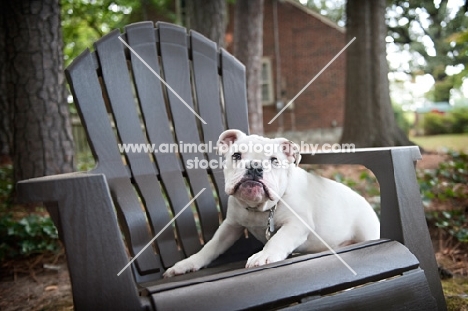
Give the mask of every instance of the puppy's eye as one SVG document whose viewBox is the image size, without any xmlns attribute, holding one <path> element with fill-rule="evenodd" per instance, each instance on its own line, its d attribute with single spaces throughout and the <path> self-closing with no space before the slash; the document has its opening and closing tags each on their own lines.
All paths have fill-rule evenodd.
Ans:
<svg viewBox="0 0 468 311">
<path fill-rule="evenodd" d="M 239 153 L 235 153 L 232 155 L 232 159 L 235 160 L 240 160 L 241 158 L 241 154 Z"/>
<path fill-rule="evenodd" d="M 275 165 L 278 165 L 279 163 L 278 159 L 275 157 L 271 157 L 273 158 L 270 158 L 271 163 Z"/>
</svg>

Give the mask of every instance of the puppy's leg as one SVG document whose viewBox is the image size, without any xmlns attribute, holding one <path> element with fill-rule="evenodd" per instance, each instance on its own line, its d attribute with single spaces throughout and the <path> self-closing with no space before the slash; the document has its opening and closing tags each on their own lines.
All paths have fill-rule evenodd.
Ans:
<svg viewBox="0 0 468 311">
<path fill-rule="evenodd" d="M 278 231 L 266 244 L 263 250 L 251 256 L 247 261 L 246 268 L 258 266 L 283 260 L 307 240 L 308 232 L 307 228 L 301 223 L 294 222 L 282 226 Z"/>
<path fill-rule="evenodd" d="M 184 260 L 178 262 L 164 273 L 165 278 L 187 273 L 187 272 L 196 271 L 212 262 L 215 259 L 221 254 L 225 252 L 239 238 L 242 233 L 244 228 L 238 225 L 229 223 L 226 219 L 221 225 L 215 233 L 212 239 L 197 253 Z"/>
</svg>

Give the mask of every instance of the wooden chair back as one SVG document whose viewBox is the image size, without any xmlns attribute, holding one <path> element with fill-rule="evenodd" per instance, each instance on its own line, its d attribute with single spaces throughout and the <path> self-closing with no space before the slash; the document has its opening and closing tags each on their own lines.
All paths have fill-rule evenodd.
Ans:
<svg viewBox="0 0 468 311">
<path fill-rule="evenodd" d="M 67 70 L 67 77 L 97 165 L 93 172 L 105 174 L 108 182 L 128 249 L 132 257 L 139 253 L 162 228 L 191 201 L 194 196 L 199 194 L 193 204 L 175 220 L 175 229 L 171 227 L 161 232 L 150 249 L 145 250 L 135 261 L 137 279 L 148 280 L 160 278 L 164 270 L 183 258 L 196 253 L 213 235 L 226 211 L 227 197 L 224 191 L 224 181 L 220 165 L 222 158 L 214 150 L 219 134 L 227 128 L 236 128 L 248 133 L 248 119 L 246 107 L 245 67 L 224 49 L 218 50 L 216 44 L 193 30 L 188 35 L 186 29 L 172 24 L 158 23 L 156 29 L 151 21 L 128 25 L 122 35 L 117 29 L 96 42 L 94 52 L 87 51 L 77 58 Z M 156 147 L 156 152 L 121 151 L 125 145 Z M 213 168 L 207 167 L 208 160 L 212 163 Z M 159 76 L 168 84 L 162 83 Z M 175 153 L 175 146 L 180 146 Z"/>
</svg>

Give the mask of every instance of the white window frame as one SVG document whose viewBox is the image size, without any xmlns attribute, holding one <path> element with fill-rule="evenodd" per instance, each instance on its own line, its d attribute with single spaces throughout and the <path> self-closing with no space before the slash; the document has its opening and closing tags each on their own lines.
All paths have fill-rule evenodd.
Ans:
<svg viewBox="0 0 468 311">
<path fill-rule="evenodd" d="M 262 57 L 261 64 L 261 82 L 260 84 L 262 96 L 262 105 L 266 106 L 269 105 L 273 105 L 275 102 L 273 87 L 273 78 L 272 69 L 271 58 L 269 57 Z M 264 85 L 266 85 L 268 89 L 268 98 L 264 98 L 263 93 L 263 89 Z M 264 79 L 264 75 L 265 76 L 263 71 L 265 68 L 266 72 L 266 79 Z"/>
</svg>

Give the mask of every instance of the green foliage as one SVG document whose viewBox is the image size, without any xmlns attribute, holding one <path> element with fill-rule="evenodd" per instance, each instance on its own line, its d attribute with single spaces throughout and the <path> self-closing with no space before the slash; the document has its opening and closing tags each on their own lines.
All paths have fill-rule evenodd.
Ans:
<svg viewBox="0 0 468 311">
<path fill-rule="evenodd" d="M 154 17 L 163 17 L 169 20 L 175 20 L 175 15 L 172 11 L 174 4 L 173 0 L 149 0 L 145 1 L 133 0 L 61 0 L 61 12 L 64 47 L 64 57 L 66 66 L 82 52 L 87 48 L 91 48 L 92 43 L 114 29 L 120 29 L 130 22 L 146 20 L 150 20 Z"/>
<path fill-rule="evenodd" d="M 414 54 L 407 68 L 401 67 L 405 71 L 409 70 L 414 73 L 430 74 L 436 82 L 432 93 L 435 101 L 447 101 L 450 97 L 450 90 L 459 84 L 457 82 L 463 73 L 452 76 L 447 75 L 447 66 L 458 66 L 466 64 L 468 56 L 465 52 L 468 47 L 468 41 L 461 40 L 459 34 L 468 30 L 468 23 L 462 3 L 448 5 L 449 1 L 418 0 L 420 1 L 397 0 L 388 2 L 387 21 L 389 35 L 402 52 Z"/>
<path fill-rule="evenodd" d="M 433 88 L 432 96 L 432 100 L 435 102 L 448 102 L 450 99 L 450 90 L 455 87 L 454 86 L 454 79 L 450 76 L 446 76 L 448 77 L 441 77 L 441 79 L 440 80 L 435 82 Z"/>
<path fill-rule="evenodd" d="M 0 167 L 0 213 L 7 208 L 7 206 L 11 204 L 11 200 L 10 196 L 13 189 L 13 166 L 11 165 L 5 165 L 7 166 Z"/>
<path fill-rule="evenodd" d="M 451 121 L 447 116 L 437 113 L 431 113 L 433 112 L 425 114 L 423 125 L 425 135 L 447 134 L 451 132 Z"/>
<path fill-rule="evenodd" d="M 49 217 L 32 214 L 22 217 L 16 217 L 12 210 L 11 194 L 13 189 L 13 170 L 11 165 L 0 167 L 0 262 L 6 259 L 29 255 L 46 251 L 56 251 L 59 247 L 57 231 L 52 221 Z"/>
<path fill-rule="evenodd" d="M 346 18 L 345 5 L 345 1 L 343 0 L 327 1 L 329 0 L 308 0 L 305 5 L 305 6 L 314 11 L 326 17 L 339 25 L 339 26 L 344 27 Z M 303 4 L 303 1 L 298 1 L 302 4 Z"/>
<path fill-rule="evenodd" d="M 457 107 L 452 110 L 450 114 L 451 114 L 453 123 L 452 124 L 452 133 L 468 133 L 468 107 Z"/>
<path fill-rule="evenodd" d="M 468 196 L 468 155 L 463 153 L 452 152 L 448 154 L 451 159 L 439 164 L 438 168 L 434 170 L 426 170 L 418 172 L 418 177 L 424 205 L 428 207 L 432 204 L 442 204 L 455 207 L 453 210 L 433 211 L 426 213 L 427 220 L 431 221 L 438 227 L 445 230 L 452 236 L 461 242 L 468 242 L 468 224 L 465 213 L 466 203 Z"/>
<path fill-rule="evenodd" d="M 407 118 L 406 119 L 405 114 L 403 110 L 400 105 L 393 105 L 393 109 L 396 123 L 400 128 L 401 129 L 408 135 L 411 127 L 411 125 Z"/>
<path fill-rule="evenodd" d="M 468 242 L 468 224 L 466 216 L 464 211 L 456 210 L 451 211 L 437 211 L 426 213 L 426 217 L 429 221 L 433 221 L 437 227 L 446 230 L 448 233 L 459 241 L 464 243 Z"/>
<path fill-rule="evenodd" d="M 10 258 L 14 258 L 20 256 L 26 256 L 47 251 L 57 251 L 59 247 L 57 231 L 50 217 L 41 216 L 34 214 L 29 215 L 19 220 L 15 220 L 12 214 L 9 213 L 0 217 L 0 261 Z"/>
<path fill-rule="evenodd" d="M 60 247 L 57 231 L 50 217 L 45 215 L 44 210 L 37 210 L 33 212 L 24 211 L 21 207 L 13 207 L 11 198 L 11 194 L 13 189 L 13 167 L 10 165 L 0 167 L 0 262 L 4 260 L 27 256 L 48 251 L 57 251 Z M 94 168 L 95 163 L 91 153 L 83 153 L 78 155 L 78 161 L 77 166 L 79 170 L 84 171 Z"/>
<path fill-rule="evenodd" d="M 445 114 L 431 113 L 427 113 L 424 117 L 423 127 L 426 135 L 449 134 L 468 133 L 468 107 L 456 107 L 450 112 Z"/>
<path fill-rule="evenodd" d="M 94 169 L 96 165 L 95 160 L 93 156 L 90 151 L 86 151 L 88 152 L 82 152 L 77 154 L 77 163 L 76 168 L 77 166 L 77 171 L 88 171 Z"/>
<path fill-rule="evenodd" d="M 95 41 L 111 30 L 122 27 L 128 19 L 131 12 L 140 6 L 140 1 L 134 0 L 117 1 L 107 0 L 96 0 L 92 1 L 86 0 L 61 0 L 61 7 L 62 27 L 64 42 L 64 56 L 66 66 L 77 56 Z"/>
<path fill-rule="evenodd" d="M 426 170 L 418 172 L 418 178 L 424 202 L 428 203 L 432 200 L 442 201 L 446 201 L 450 199 L 464 199 L 468 198 L 468 193 L 466 186 L 468 183 L 468 155 L 463 153 L 453 152 L 449 153 L 450 160 L 440 163 L 438 168 L 434 170 Z"/>
</svg>

